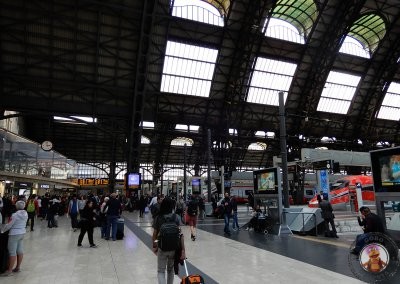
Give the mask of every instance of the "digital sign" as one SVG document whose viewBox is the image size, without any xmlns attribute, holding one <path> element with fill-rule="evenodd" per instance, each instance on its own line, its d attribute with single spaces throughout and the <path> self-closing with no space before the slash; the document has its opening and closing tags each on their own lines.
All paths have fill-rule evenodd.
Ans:
<svg viewBox="0 0 400 284">
<path fill-rule="evenodd" d="M 400 147 L 396 147 L 375 151 L 370 151 L 371 161 L 374 183 L 374 188 L 376 192 L 400 192 Z"/>
<path fill-rule="evenodd" d="M 277 194 L 278 192 L 277 169 L 275 168 L 271 168 L 269 169 L 259 170 L 253 172 L 254 176 L 254 185 L 255 193 L 262 194 Z"/>
</svg>

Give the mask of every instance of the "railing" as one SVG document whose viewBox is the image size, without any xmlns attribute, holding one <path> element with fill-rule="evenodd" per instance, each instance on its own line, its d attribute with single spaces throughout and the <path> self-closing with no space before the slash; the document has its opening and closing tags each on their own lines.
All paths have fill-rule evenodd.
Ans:
<svg viewBox="0 0 400 284">
<path fill-rule="evenodd" d="M 314 212 L 285 212 L 285 210 L 282 214 L 297 214 L 295 215 L 301 214 L 302 216 L 303 225 L 302 227 L 302 231 L 299 232 L 303 232 L 301 233 L 305 234 L 305 222 L 304 215 L 309 214 L 313 215 L 314 217 L 315 224 L 315 228 L 316 236 L 318 236 L 318 232 L 317 221 L 316 213 Z M 285 216 L 284 215 L 286 221 L 286 215 Z"/>
</svg>

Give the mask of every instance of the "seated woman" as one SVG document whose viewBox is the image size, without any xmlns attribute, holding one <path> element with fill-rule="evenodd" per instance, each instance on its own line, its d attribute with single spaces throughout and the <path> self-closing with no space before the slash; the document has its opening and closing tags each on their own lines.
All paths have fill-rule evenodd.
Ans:
<svg viewBox="0 0 400 284">
<path fill-rule="evenodd" d="M 249 222 L 244 226 L 246 226 L 246 230 L 249 230 L 251 228 L 255 228 L 257 226 L 259 217 L 264 214 L 263 213 L 261 209 L 260 210 L 260 205 L 256 205 L 256 207 L 253 211 L 252 216 L 253 216 Z"/>
</svg>

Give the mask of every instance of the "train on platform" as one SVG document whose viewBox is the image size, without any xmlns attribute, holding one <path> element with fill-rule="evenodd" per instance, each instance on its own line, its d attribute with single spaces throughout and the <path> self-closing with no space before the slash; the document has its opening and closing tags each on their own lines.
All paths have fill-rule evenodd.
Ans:
<svg viewBox="0 0 400 284">
<path fill-rule="evenodd" d="M 375 195 L 373 185 L 373 180 L 372 176 L 360 175 L 351 176 L 343 177 L 334 182 L 330 187 L 330 201 L 332 206 L 335 210 L 346 209 L 347 206 L 352 206 L 357 203 L 356 198 L 356 183 L 360 183 L 362 191 L 362 199 L 364 204 L 375 204 Z M 314 208 L 318 207 L 317 194 L 309 201 L 308 206 Z"/>
</svg>

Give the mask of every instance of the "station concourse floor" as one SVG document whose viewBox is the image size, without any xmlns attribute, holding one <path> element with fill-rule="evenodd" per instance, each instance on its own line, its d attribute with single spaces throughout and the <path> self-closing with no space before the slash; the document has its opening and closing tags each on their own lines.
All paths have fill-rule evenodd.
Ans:
<svg viewBox="0 0 400 284">
<path fill-rule="evenodd" d="M 240 230 L 229 237 L 223 235 L 223 220 L 207 218 L 203 221 L 199 221 L 196 241 L 190 241 L 190 231 L 188 226 L 182 226 L 185 238 L 188 269 L 191 274 L 200 273 L 205 279 L 205 283 L 308 283 L 363 283 L 353 277 L 347 263 L 347 257 L 350 245 L 355 236 L 341 234 L 339 239 L 328 239 L 321 237 L 282 236 L 264 235 L 251 231 Z M 138 210 L 131 213 L 126 211 L 122 214 L 125 221 L 125 236 L 123 240 L 115 241 L 107 241 L 100 238 L 99 228 L 95 229 L 94 238 L 97 248 L 90 248 L 86 235 L 83 241 L 83 247 L 77 248 L 78 231 L 74 233 L 70 226 L 70 220 L 65 215 L 58 218 L 59 228 L 47 229 L 47 222 L 36 219 L 34 232 L 27 231 L 24 241 L 25 252 L 20 272 L 0 279 L 1 284 L 17 283 L 32 284 L 69 283 L 73 284 L 88 283 L 127 283 L 157 284 L 156 257 L 151 250 L 151 215 L 146 213 L 144 218 L 139 218 Z M 246 212 L 239 212 L 239 224 L 243 226 L 250 218 Z M 180 283 L 180 278 L 176 275 L 173 283 Z M 180 265 L 180 275 L 184 274 L 184 268 Z"/>
</svg>

